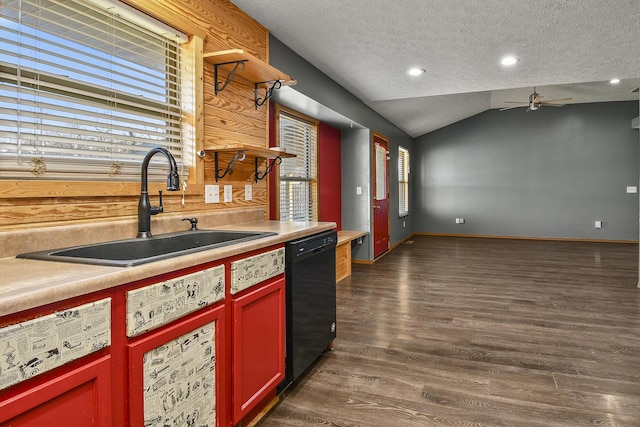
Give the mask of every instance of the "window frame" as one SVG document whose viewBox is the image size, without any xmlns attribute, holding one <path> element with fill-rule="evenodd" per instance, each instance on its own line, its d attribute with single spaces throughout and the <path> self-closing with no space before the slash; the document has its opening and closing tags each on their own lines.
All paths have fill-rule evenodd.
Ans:
<svg viewBox="0 0 640 427">
<path fill-rule="evenodd" d="M 304 122 L 312 127 L 315 134 L 315 144 L 314 163 L 315 177 L 303 179 L 297 178 L 290 181 L 305 181 L 310 183 L 311 215 L 311 221 L 317 221 L 319 209 L 319 170 L 318 166 L 319 136 L 319 120 L 313 118 L 292 109 L 286 107 L 275 103 L 274 112 L 275 140 L 277 145 L 285 149 L 287 147 L 282 147 L 280 131 L 280 116 L 284 115 L 291 119 Z M 281 176 L 281 165 L 279 165 L 275 177 L 275 208 L 277 209 L 275 217 L 279 220 L 282 220 L 281 215 L 281 206 L 280 189 L 282 177 Z M 286 162 L 288 158 L 283 158 L 282 161 Z"/>
<path fill-rule="evenodd" d="M 410 163 L 410 155 L 409 150 L 401 146 L 398 146 L 398 217 L 405 217 L 409 215 L 410 211 L 409 206 L 409 185 Z"/>
</svg>

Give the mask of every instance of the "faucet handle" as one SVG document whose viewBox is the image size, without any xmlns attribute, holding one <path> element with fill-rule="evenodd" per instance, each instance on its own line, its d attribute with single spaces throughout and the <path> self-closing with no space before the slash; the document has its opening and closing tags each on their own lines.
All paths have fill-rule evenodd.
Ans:
<svg viewBox="0 0 640 427">
<path fill-rule="evenodd" d="M 160 189 L 159 194 L 159 206 L 155 207 L 154 206 L 150 206 L 149 211 L 150 211 L 150 215 L 155 215 L 163 212 L 163 205 L 162 192 Z"/>
<path fill-rule="evenodd" d="M 191 230 L 197 230 L 197 227 L 198 219 L 194 217 L 192 218 L 183 218 L 182 221 L 189 221 L 191 225 Z"/>
</svg>

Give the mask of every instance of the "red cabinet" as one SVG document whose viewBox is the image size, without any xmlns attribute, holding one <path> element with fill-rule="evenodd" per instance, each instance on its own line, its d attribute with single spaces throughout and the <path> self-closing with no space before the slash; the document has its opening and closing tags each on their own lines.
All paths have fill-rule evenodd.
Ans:
<svg viewBox="0 0 640 427">
<path fill-rule="evenodd" d="M 110 356 L 106 355 L 92 361 L 71 369 L 60 375 L 22 391 L 5 400 L 0 400 L 0 427 L 41 427 L 47 425 L 63 425 L 67 427 L 108 427 L 112 425 L 111 411 L 111 371 Z"/>
<path fill-rule="evenodd" d="M 232 298 L 232 367 L 233 371 L 232 386 L 232 397 L 233 425 L 237 424 L 257 406 L 263 399 L 269 395 L 284 378 L 285 296 L 284 277 L 251 288 Z"/>
<path fill-rule="evenodd" d="M 203 425 L 212 426 L 221 425 L 225 417 L 225 403 L 228 398 L 226 377 L 227 367 L 224 355 L 225 333 L 225 305 L 218 304 L 145 336 L 128 345 L 129 351 L 129 388 L 130 418 L 132 426 L 155 425 Z"/>
<path fill-rule="evenodd" d="M 92 427 L 160 425 L 232 426 L 248 420 L 258 412 L 284 377 L 285 338 L 285 301 L 284 250 L 281 245 L 149 278 L 107 290 L 0 318 L 0 392 L 0 427 L 40 427 L 44 425 L 63 425 L 67 427 Z M 18 354 L 26 348 L 23 329 L 29 329 L 41 343 L 15 359 L 31 369 L 28 374 L 17 370 L 18 364 L 7 348 Z M 45 333 L 52 322 L 60 327 L 55 334 Z M 15 373 L 15 381 L 7 379 L 8 367 Z M 87 351 L 79 353 L 76 346 L 85 346 Z"/>
</svg>

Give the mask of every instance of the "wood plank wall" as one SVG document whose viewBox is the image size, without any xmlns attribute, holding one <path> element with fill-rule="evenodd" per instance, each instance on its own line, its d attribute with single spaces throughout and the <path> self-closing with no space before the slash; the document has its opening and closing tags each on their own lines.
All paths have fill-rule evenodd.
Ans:
<svg viewBox="0 0 640 427">
<path fill-rule="evenodd" d="M 264 61 L 268 61 L 268 31 L 227 0 L 125 0 L 128 4 L 172 26 L 190 36 L 186 71 L 192 75 L 194 114 L 186 116 L 187 125 L 192 128 L 195 144 L 192 155 L 195 165 L 191 170 L 185 200 L 185 207 L 181 205 L 182 192 L 171 193 L 163 191 L 165 212 L 188 214 L 212 210 L 261 206 L 268 212 L 268 191 L 265 179 L 255 184 L 253 157 L 238 163 L 233 173 L 216 183 L 211 152 L 203 160 L 194 155 L 199 149 L 238 143 L 267 147 L 268 105 L 255 109 L 253 84 L 237 79 L 218 95 L 214 93 L 213 68 L 207 64 L 203 65 L 201 53 L 236 48 L 243 49 Z M 80 221 L 103 221 L 109 218 L 136 216 L 140 182 L 90 182 L 48 181 L 44 179 L 22 180 L 2 179 L 0 183 L 0 230 L 56 225 Z M 204 204 L 204 184 L 218 184 L 222 195 L 222 185 L 233 185 L 233 203 Z M 150 183 L 149 189 L 153 205 L 157 204 L 157 191 L 164 188 L 161 183 Z M 253 201 L 244 201 L 244 184 L 253 184 Z M 226 155 L 221 157 L 223 168 L 231 157 Z"/>
</svg>

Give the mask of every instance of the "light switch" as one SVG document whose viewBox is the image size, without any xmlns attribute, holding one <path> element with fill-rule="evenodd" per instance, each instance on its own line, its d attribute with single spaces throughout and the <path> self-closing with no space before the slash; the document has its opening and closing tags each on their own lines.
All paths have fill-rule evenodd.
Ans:
<svg viewBox="0 0 640 427">
<path fill-rule="evenodd" d="M 232 201 L 232 185 L 224 185 L 224 202 L 227 203 L 233 202 Z"/>
<path fill-rule="evenodd" d="M 245 201 L 251 201 L 252 199 L 252 185 L 248 184 L 246 185 L 245 186 Z"/>
<path fill-rule="evenodd" d="M 600 229 L 598 228 L 602 228 L 602 221 L 600 220 L 596 220 L 595 223 L 595 228 Z"/>
<path fill-rule="evenodd" d="M 638 191 L 638 190 L 637 186 L 627 186 L 626 188 L 626 192 L 629 193 L 637 193 Z"/>
<path fill-rule="evenodd" d="M 362 187 L 358 186 L 356 188 L 356 193 L 357 195 L 361 195 L 362 193 Z"/>
</svg>

